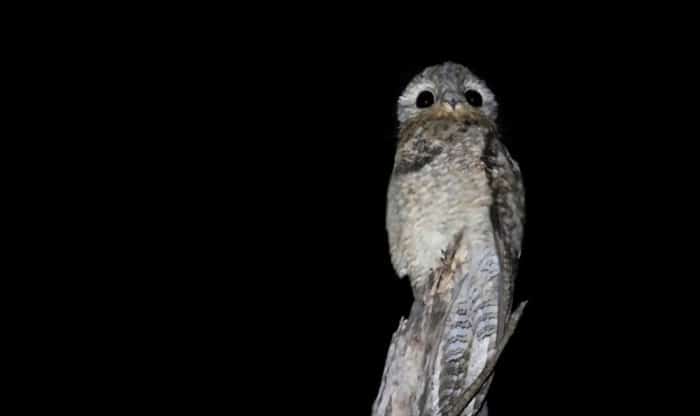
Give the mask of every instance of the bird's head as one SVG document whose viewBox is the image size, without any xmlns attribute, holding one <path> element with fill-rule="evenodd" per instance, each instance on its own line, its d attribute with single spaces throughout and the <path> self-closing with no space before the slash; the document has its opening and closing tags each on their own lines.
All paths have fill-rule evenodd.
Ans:
<svg viewBox="0 0 700 416">
<path fill-rule="evenodd" d="M 398 117 L 400 125 L 404 126 L 411 121 L 427 118 L 453 118 L 457 120 L 480 121 L 484 124 L 494 124 L 497 117 L 497 104 L 494 95 L 484 82 L 471 73 L 465 66 L 452 62 L 446 63 L 429 67 L 413 78 L 407 86 L 398 101 Z"/>
</svg>

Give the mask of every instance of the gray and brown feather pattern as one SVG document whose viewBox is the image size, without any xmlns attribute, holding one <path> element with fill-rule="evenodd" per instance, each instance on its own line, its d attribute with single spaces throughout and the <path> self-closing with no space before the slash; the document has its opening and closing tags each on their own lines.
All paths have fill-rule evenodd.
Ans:
<svg viewBox="0 0 700 416">
<path fill-rule="evenodd" d="M 392 262 L 399 276 L 409 276 L 415 299 L 409 320 L 402 320 L 389 349 L 382 384 L 373 408 L 374 415 L 425 415 L 468 416 L 486 413 L 485 399 L 491 382 L 493 367 L 520 315 L 521 308 L 511 315 L 514 281 L 521 250 L 524 221 L 524 191 L 519 167 L 500 140 L 496 124 L 497 104 L 492 92 L 464 66 L 449 62 L 428 68 L 413 79 L 399 99 L 398 116 L 400 125 L 399 140 L 387 200 L 387 224 Z"/>
</svg>

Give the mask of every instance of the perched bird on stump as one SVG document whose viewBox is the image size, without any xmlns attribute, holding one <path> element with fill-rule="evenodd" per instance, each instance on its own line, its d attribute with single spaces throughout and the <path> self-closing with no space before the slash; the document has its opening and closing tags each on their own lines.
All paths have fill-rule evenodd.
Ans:
<svg viewBox="0 0 700 416">
<path fill-rule="evenodd" d="M 414 414 L 417 409 L 429 416 L 460 414 L 468 416 L 486 413 L 485 399 L 492 377 L 488 379 L 464 409 L 456 409 L 456 398 L 467 390 L 495 354 L 511 315 L 514 279 L 521 250 L 524 221 L 524 191 L 519 168 L 500 139 L 496 122 L 498 105 L 494 96 L 485 83 L 462 65 L 448 62 L 425 69 L 412 80 L 398 100 L 399 138 L 388 193 L 386 219 L 392 263 L 399 277 L 408 276 L 415 298 L 411 315 L 423 313 L 425 305 L 442 293 L 447 299 L 439 322 L 423 324 L 434 325 L 434 339 L 423 340 L 428 350 L 422 353 L 420 367 L 413 370 L 403 367 L 406 393 L 414 402 L 395 393 L 394 402 L 383 406 L 386 414 Z M 436 282 L 444 267 L 453 267 L 450 281 Z M 422 378 L 416 391 L 409 392 L 411 383 Z M 452 260 L 445 257 L 452 247 Z M 375 411 L 383 405 L 377 401 Z"/>
</svg>

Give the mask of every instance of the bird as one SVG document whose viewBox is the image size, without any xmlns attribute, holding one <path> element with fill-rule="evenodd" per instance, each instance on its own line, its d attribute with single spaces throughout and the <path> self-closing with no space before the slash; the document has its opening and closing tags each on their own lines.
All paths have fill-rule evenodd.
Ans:
<svg viewBox="0 0 700 416">
<path fill-rule="evenodd" d="M 432 370 L 422 392 L 415 392 L 427 410 L 422 413 L 436 416 L 454 414 L 457 397 L 465 391 L 485 367 L 488 358 L 494 355 L 509 320 L 525 225 L 525 192 L 520 168 L 504 144 L 497 124 L 498 102 L 487 84 L 463 65 L 451 60 L 424 69 L 409 82 L 397 102 L 398 138 L 386 201 L 386 225 L 392 266 L 400 278 L 408 277 L 415 302 L 424 302 L 431 293 L 431 276 L 439 270 L 452 243 L 459 238 L 459 251 L 455 255 L 462 265 L 454 274 L 454 293 L 438 339 L 434 340 Z M 488 414 L 485 398 L 491 384 L 492 376 L 459 415 L 466 416 Z"/>
</svg>

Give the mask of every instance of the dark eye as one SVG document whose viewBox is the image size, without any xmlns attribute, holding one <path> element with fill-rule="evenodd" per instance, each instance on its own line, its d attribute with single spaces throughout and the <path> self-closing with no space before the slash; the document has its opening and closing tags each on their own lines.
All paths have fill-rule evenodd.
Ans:
<svg viewBox="0 0 700 416">
<path fill-rule="evenodd" d="M 429 91 L 422 91 L 418 96 L 416 100 L 416 106 L 419 108 L 426 108 L 431 106 L 434 102 L 434 98 L 433 94 Z"/>
<path fill-rule="evenodd" d="M 481 106 L 483 102 L 482 97 L 477 91 L 473 90 L 469 90 L 465 93 L 465 97 L 467 101 L 471 106 L 475 107 L 479 107 Z"/>
</svg>

